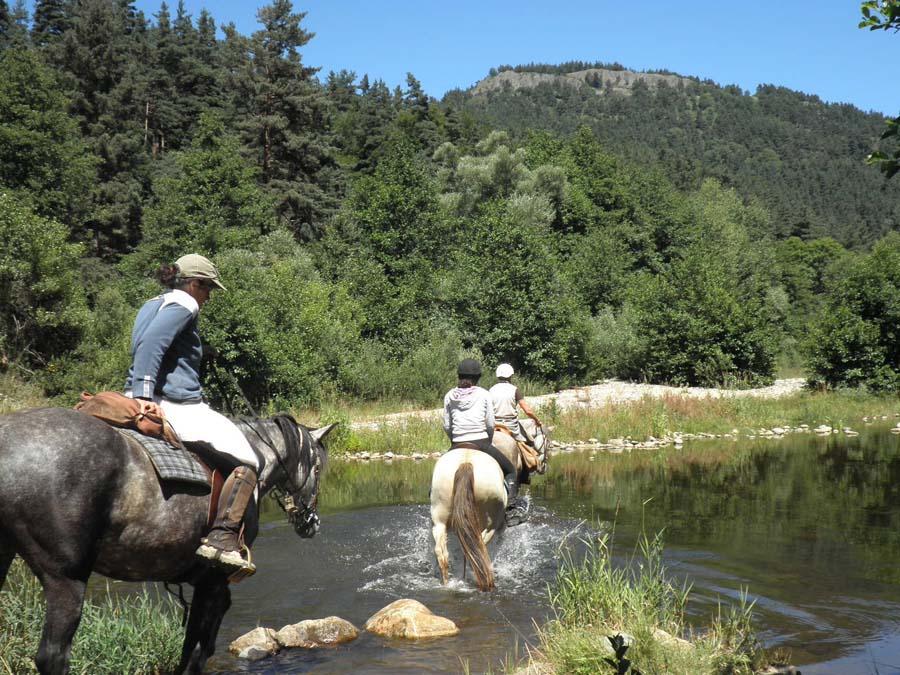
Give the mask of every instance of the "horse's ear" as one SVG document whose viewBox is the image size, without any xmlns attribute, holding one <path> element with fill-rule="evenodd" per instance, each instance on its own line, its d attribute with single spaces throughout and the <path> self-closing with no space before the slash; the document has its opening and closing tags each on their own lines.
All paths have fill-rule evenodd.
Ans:
<svg viewBox="0 0 900 675">
<path fill-rule="evenodd" d="M 332 423 L 326 426 L 318 428 L 311 431 L 310 430 L 310 434 L 316 441 L 321 443 L 325 438 L 337 425 L 337 423 Z"/>
</svg>

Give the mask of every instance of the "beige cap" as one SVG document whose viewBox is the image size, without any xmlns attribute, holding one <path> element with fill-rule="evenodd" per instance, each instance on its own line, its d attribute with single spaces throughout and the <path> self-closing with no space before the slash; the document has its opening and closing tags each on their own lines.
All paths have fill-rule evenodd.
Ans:
<svg viewBox="0 0 900 675">
<path fill-rule="evenodd" d="M 198 254 L 188 254 L 176 260 L 175 264 L 178 268 L 179 274 L 182 278 L 196 278 L 208 280 L 222 290 L 227 290 L 219 280 L 219 275 L 217 269 L 210 260 L 205 257 Z"/>
</svg>

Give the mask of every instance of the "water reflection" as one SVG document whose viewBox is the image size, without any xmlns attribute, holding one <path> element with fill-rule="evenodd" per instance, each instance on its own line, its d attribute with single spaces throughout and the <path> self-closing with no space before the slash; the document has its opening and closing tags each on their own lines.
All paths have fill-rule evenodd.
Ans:
<svg viewBox="0 0 900 675">
<path fill-rule="evenodd" d="M 629 554 L 642 528 L 649 533 L 664 529 L 670 570 L 693 581 L 691 617 L 704 622 L 720 600 L 731 601 L 746 587 L 757 602 L 757 624 L 766 645 L 787 647 L 806 673 L 900 672 L 900 575 L 896 562 L 900 549 L 900 438 L 874 428 L 857 437 L 796 435 L 780 440 L 697 442 L 684 449 L 597 456 L 574 454 L 555 457 L 549 475 L 537 479 L 532 489 L 539 509 L 534 524 L 511 530 L 495 550 L 499 592 L 485 596 L 456 581 L 448 590 L 440 586 L 433 560 L 427 504 L 432 463 L 395 460 L 394 464 L 331 463 L 322 485 L 323 531 L 316 539 L 300 542 L 274 511 L 266 510 L 264 531 L 254 551 L 261 573 L 235 589 L 235 605 L 224 622 L 214 669 L 268 672 L 459 672 L 467 658 L 474 673 L 493 668 L 535 636 L 531 618 L 540 620 L 548 614 L 545 586 L 555 574 L 559 543 L 589 536 L 597 527 L 615 527 L 616 551 Z M 288 654 L 262 664 L 244 665 L 224 654 L 228 640 L 258 624 L 277 627 L 297 620 L 338 614 L 361 626 L 369 615 L 397 597 L 413 597 L 458 622 L 463 630 L 459 638 L 417 645 L 386 643 L 369 635 L 341 649 Z"/>
</svg>

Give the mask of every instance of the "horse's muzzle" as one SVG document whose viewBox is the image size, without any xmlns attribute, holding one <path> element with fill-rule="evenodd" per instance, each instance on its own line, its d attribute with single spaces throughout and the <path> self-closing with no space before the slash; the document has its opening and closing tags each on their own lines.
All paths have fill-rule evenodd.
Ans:
<svg viewBox="0 0 900 675">
<path fill-rule="evenodd" d="M 303 538 L 310 538 L 316 535 L 320 528 L 320 520 L 317 512 L 313 510 L 309 510 L 302 514 L 298 513 L 296 517 L 291 520 L 296 533 Z"/>
</svg>

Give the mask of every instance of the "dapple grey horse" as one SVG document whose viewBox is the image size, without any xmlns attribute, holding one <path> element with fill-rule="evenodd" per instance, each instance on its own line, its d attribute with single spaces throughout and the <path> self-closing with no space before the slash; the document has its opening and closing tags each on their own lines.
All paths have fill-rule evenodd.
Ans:
<svg viewBox="0 0 900 675">
<path fill-rule="evenodd" d="M 153 465 L 142 450 L 108 425 L 81 412 L 49 407 L 0 416 L 0 589 L 13 559 L 17 553 L 41 581 L 47 603 L 45 622 L 35 662 L 40 674 L 65 675 L 69 670 L 71 644 L 80 620 L 87 581 L 93 571 L 124 581 L 160 581 L 192 584 L 194 589 L 178 672 L 200 673 L 213 652 L 220 623 L 231 602 L 226 573 L 198 562 L 194 554 L 208 521 L 209 493 L 200 486 L 159 484 Z M 288 504 L 288 514 L 299 536 L 312 537 L 318 529 L 317 500 L 320 469 L 328 458 L 322 441 L 334 425 L 310 431 L 285 414 L 265 420 L 247 420 L 238 424 L 261 459 L 259 482 L 260 497 L 271 491 L 286 493 L 299 507 Z M 256 512 L 245 519 L 247 545 L 256 537 Z"/>
</svg>

